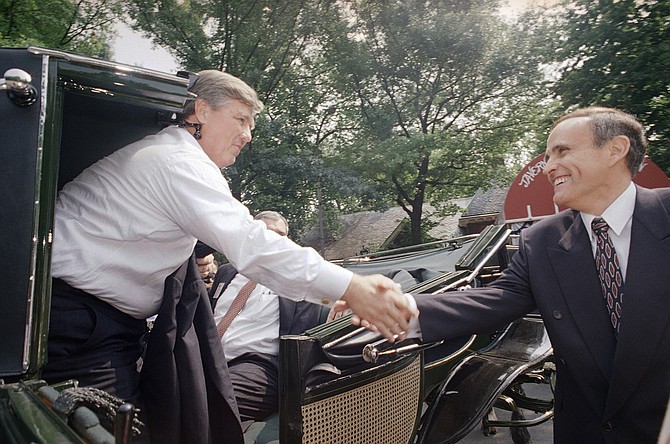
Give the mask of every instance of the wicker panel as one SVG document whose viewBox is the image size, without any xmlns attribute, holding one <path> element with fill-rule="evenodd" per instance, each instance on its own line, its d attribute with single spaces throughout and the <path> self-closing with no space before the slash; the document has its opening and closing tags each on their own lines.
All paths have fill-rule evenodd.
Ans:
<svg viewBox="0 0 670 444">
<path fill-rule="evenodd" d="M 354 444 L 407 444 L 411 438 L 416 420 L 419 402 L 421 378 L 421 361 L 419 356 L 405 369 L 373 382 L 326 399 L 302 406 L 303 424 L 303 443 Z"/>
</svg>

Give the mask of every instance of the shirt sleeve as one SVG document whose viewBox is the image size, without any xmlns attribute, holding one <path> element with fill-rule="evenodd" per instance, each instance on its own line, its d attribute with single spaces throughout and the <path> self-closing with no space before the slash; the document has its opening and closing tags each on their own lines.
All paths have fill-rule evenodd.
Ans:
<svg viewBox="0 0 670 444">
<path fill-rule="evenodd" d="M 203 152 L 194 155 L 171 159 L 158 169 L 160 175 L 155 191 L 161 204 L 179 226 L 186 232 L 224 254 L 231 263 L 240 273 L 272 290 L 283 297 L 299 301 L 303 300 L 329 306 L 343 295 L 352 277 L 352 273 L 325 260 L 313 249 L 299 246 L 285 236 L 281 236 L 267 229 L 263 222 L 254 220 L 245 206 L 233 197 L 227 182 L 216 165 L 209 160 Z"/>
<path fill-rule="evenodd" d="M 409 321 L 409 325 L 408 330 L 406 336 L 408 338 L 415 338 L 422 339 L 421 330 L 418 316 L 412 316 Z M 405 293 L 404 295 L 408 303 L 409 309 L 413 311 L 417 310 L 417 304 L 415 299 L 413 295 L 409 293 Z"/>
</svg>

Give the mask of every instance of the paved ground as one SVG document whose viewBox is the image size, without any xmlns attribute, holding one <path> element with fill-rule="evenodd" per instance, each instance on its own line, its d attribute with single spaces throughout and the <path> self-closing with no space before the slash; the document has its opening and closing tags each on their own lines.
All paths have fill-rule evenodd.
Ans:
<svg viewBox="0 0 670 444">
<path fill-rule="evenodd" d="M 463 439 L 458 444 L 508 444 L 514 442 L 509 428 L 498 428 L 496 434 L 485 436 L 482 432 L 479 426 Z M 553 444 L 553 421 L 549 420 L 541 424 L 527 429 L 530 436 L 528 443 L 537 444 Z M 544 399 L 551 399 L 550 389 L 548 385 L 525 384 L 524 387 L 527 395 Z M 510 413 L 496 409 L 496 414 L 499 420 L 510 419 Z M 533 412 L 525 412 L 525 417 L 528 419 L 538 416 Z"/>
</svg>

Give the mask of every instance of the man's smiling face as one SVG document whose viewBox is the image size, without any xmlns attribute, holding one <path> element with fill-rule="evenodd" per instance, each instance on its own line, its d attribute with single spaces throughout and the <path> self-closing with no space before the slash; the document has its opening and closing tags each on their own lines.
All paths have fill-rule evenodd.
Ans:
<svg viewBox="0 0 670 444">
<path fill-rule="evenodd" d="M 608 180 L 608 147 L 609 141 L 600 147 L 594 145 L 593 135 L 589 120 L 585 117 L 578 117 L 565 120 L 557 125 L 550 134 L 547 143 L 544 172 L 554 189 L 554 201 L 557 205 L 593 214 L 599 215 L 598 209 L 601 203 L 611 190 Z"/>
</svg>

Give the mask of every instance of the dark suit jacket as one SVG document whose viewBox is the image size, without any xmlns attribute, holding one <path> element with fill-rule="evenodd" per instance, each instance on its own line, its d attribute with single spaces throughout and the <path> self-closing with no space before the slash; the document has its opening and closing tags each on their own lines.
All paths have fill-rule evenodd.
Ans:
<svg viewBox="0 0 670 444">
<path fill-rule="evenodd" d="M 234 394 L 230 380 L 227 366 L 219 340 L 204 284 L 200 276 L 193 256 L 189 261 L 166 279 L 163 301 L 150 336 L 140 378 L 140 388 L 148 417 L 150 442 L 163 443 L 240 443 L 244 441 Z"/>
<path fill-rule="evenodd" d="M 491 331 L 536 308 L 542 315 L 554 349 L 557 370 L 554 429 L 555 443 L 656 443 L 670 391 L 670 189 L 649 190 L 638 187 L 631 234 L 631 246 L 623 295 L 623 309 L 618 342 L 614 336 L 600 288 L 588 235 L 578 212 L 568 210 L 539 222 L 522 232 L 519 250 L 508 269 L 490 288 L 417 297 L 423 339 L 427 341 L 455 337 L 474 332 L 483 333 Z"/>
<path fill-rule="evenodd" d="M 301 334 L 306 330 L 316 326 L 320 323 L 320 318 L 322 306 L 305 301 L 297 302 L 283 297 L 279 297 L 280 322 L 279 335 L 296 335 Z M 223 283 L 223 288 L 221 292 L 225 289 L 237 274 L 237 270 L 230 264 L 226 264 L 217 271 L 213 284 L 210 290 L 210 298 L 213 309 L 217 301 L 211 298 L 219 285 Z"/>
</svg>

